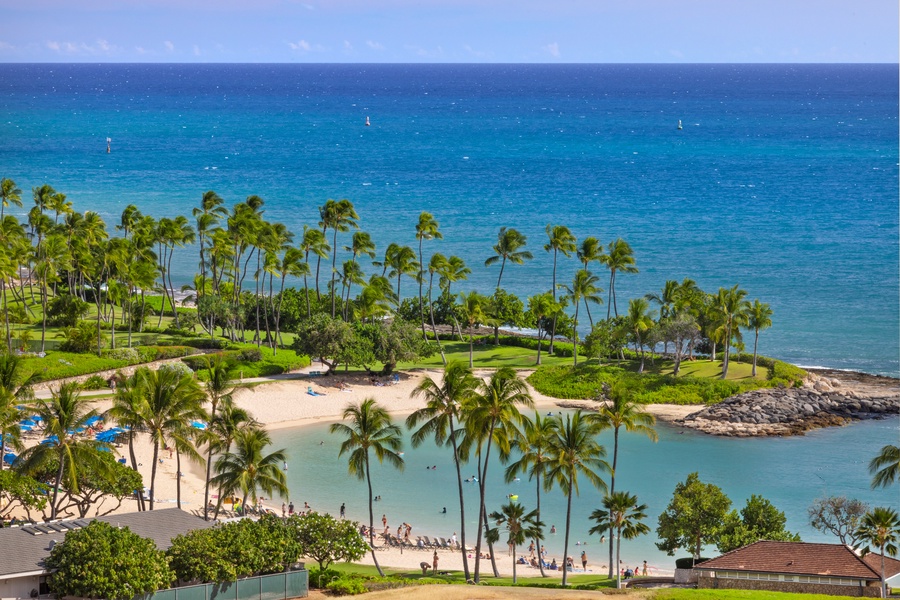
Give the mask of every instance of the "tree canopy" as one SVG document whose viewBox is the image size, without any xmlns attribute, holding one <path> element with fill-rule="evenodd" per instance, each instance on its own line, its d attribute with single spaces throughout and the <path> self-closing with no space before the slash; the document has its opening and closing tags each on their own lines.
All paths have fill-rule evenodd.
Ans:
<svg viewBox="0 0 900 600">
<path fill-rule="evenodd" d="M 685 481 L 676 485 L 672 499 L 666 509 L 658 518 L 657 534 L 660 540 L 655 546 L 672 557 L 679 548 L 691 551 L 694 558 L 700 558 L 704 545 L 717 544 L 725 517 L 731 505 L 731 501 L 718 486 L 701 482 L 698 473 L 694 472 L 688 475 Z"/>
</svg>

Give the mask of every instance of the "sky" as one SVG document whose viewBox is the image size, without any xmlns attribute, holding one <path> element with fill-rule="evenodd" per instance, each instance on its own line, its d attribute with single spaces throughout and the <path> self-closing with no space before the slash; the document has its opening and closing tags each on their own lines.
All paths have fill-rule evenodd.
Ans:
<svg viewBox="0 0 900 600">
<path fill-rule="evenodd" d="M 0 62 L 224 62 L 325 63 L 721 63 L 898 62 L 898 0 L 0 0 Z"/>
</svg>

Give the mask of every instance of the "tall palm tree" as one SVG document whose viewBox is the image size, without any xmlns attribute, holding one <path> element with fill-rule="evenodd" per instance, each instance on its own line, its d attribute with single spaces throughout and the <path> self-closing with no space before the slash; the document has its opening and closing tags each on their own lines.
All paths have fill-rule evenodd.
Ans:
<svg viewBox="0 0 900 600">
<path fill-rule="evenodd" d="M 139 466 L 134 449 L 134 439 L 144 424 L 143 417 L 146 413 L 145 405 L 145 398 L 140 387 L 141 379 L 139 375 L 135 374 L 118 382 L 112 405 L 106 415 L 126 430 L 123 434 L 127 439 L 129 455 L 132 470 L 139 471 Z M 145 510 L 143 494 L 138 494 L 138 506 L 141 511 Z"/>
<path fill-rule="evenodd" d="M 396 277 L 397 281 L 396 294 L 399 302 L 402 298 L 400 293 L 401 285 L 401 279 L 404 274 L 413 277 L 419 272 L 419 267 L 414 250 L 408 246 L 401 246 L 397 244 L 390 244 L 386 250 L 385 261 L 382 267 L 391 269 L 387 273 L 388 278 Z"/>
<path fill-rule="evenodd" d="M 490 378 L 479 385 L 479 392 L 465 406 L 466 433 L 469 440 L 483 440 L 484 446 L 483 454 L 479 449 L 481 465 L 478 482 L 480 495 L 474 576 L 477 583 L 480 576 L 480 552 L 485 512 L 485 497 L 487 476 L 492 446 L 496 445 L 501 457 L 508 456 L 511 447 L 509 430 L 520 422 L 521 416 L 519 406 L 533 407 L 533 403 L 527 387 L 512 368 L 504 367 L 495 371 Z"/>
<path fill-rule="evenodd" d="M 226 454 L 231 452 L 235 440 L 241 431 L 260 428 L 260 425 L 247 410 L 235 405 L 231 394 L 220 397 L 218 413 L 215 418 L 211 418 L 202 438 L 204 442 L 209 444 L 213 454 L 220 453 Z M 217 519 L 225 496 L 220 488 L 218 488 L 218 499 L 213 519 Z"/>
<path fill-rule="evenodd" d="M 419 268 L 418 275 L 420 315 L 422 323 L 422 329 L 423 339 L 425 336 L 425 324 L 424 311 L 423 292 L 424 272 L 425 266 L 423 254 L 423 242 L 426 240 L 443 239 L 442 233 L 439 230 L 439 224 L 432 214 L 427 212 L 422 212 L 419 217 L 419 220 L 416 226 L 416 238 L 419 242 L 418 247 L 418 258 Z"/>
<path fill-rule="evenodd" d="M 321 259 L 327 256 L 331 249 L 327 242 L 327 238 L 323 232 L 317 229 L 304 225 L 303 233 L 299 248 L 304 253 L 305 261 L 308 265 L 310 252 L 319 258 L 317 258 L 316 278 L 316 287 L 317 301 L 320 297 L 319 288 L 319 266 Z M 311 310 L 309 296 L 309 290 L 307 280 L 307 274 L 304 274 L 304 285 L 307 308 L 307 317 L 311 317 Z"/>
<path fill-rule="evenodd" d="M 630 540 L 650 532 L 650 527 L 641 521 L 646 518 L 647 504 L 638 504 L 637 497 L 624 491 L 611 492 L 603 498 L 602 507 L 591 512 L 590 519 L 597 524 L 588 531 L 592 534 L 600 534 L 609 533 L 611 546 L 615 538 L 616 542 L 615 566 L 619 564 L 621 544 L 622 539 Z M 617 588 L 621 587 L 620 570 L 615 567 Z"/>
<path fill-rule="evenodd" d="M 374 521 L 372 484 L 370 468 L 370 451 L 374 452 L 376 458 L 380 464 L 387 460 L 389 464 L 400 470 L 404 468 L 403 458 L 398 454 L 402 448 L 402 434 L 400 428 L 393 424 L 387 410 L 378 404 L 374 398 L 367 398 L 357 405 L 350 404 L 345 407 L 342 418 L 350 423 L 333 423 L 329 431 L 346 437 L 340 448 L 339 457 L 349 453 L 348 464 L 349 473 L 361 480 L 366 479 L 368 490 L 369 525 L 369 540 L 373 561 L 380 576 L 385 576 L 376 557 L 374 546 Z"/>
<path fill-rule="evenodd" d="M 466 581 L 470 576 L 466 548 L 465 525 L 465 512 L 461 464 L 465 459 L 460 453 L 458 439 L 463 416 L 461 408 L 464 403 L 469 403 L 476 392 L 478 382 L 470 370 L 461 363 L 454 361 L 446 366 L 440 385 L 429 377 L 425 377 L 413 391 L 410 397 L 422 397 L 426 403 L 425 407 L 410 414 L 406 421 L 406 427 L 411 430 L 419 426 L 412 436 L 413 447 L 418 447 L 431 435 L 437 446 L 451 446 L 457 475 L 460 511 L 460 540 L 465 577 Z"/>
<path fill-rule="evenodd" d="M 526 260 L 532 260 L 533 256 L 531 252 L 523 249 L 527 242 L 527 237 L 514 229 L 508 229 L 505 227 L 501 227 L 498 234 L 498 243 L 493 248 L 495 255 L 485 260 L 485 266 L 489 266 L 501 261 L 501 267 L 496 286 L 499 289 L 506 262 L 508 261 L 514 264 L 522 264 Z"/>
<path fill-rule="evenodd" d="M 450 256 L 440 273 L 439 287 L 448 298 L 452 298 L 451 286 L 453 282 L 466 280 L 471 271 L 465 264 L 464 260 L 457 256 Z M 459 333 L 459 340 L 462 341 L 462 334 L 454 312 L 453 318 L 456 329 Z"/>
<path fill-rule="evenodd" d="M 3 470 L 3 459 L 8 445 L 17 450 L 22 448 L 20 440 L 20 421 L 22 417 L 22 412 L 18 407 L 30 402 L 33 398 L 32 384 L 36 381 L 36 375 L 25 373 L 22 359 L 16 355 L 9 352 L 1 352 L 0 357 L 0 470 Z"/>
<path fill-rule="evenodd" d="M 474 328 L 475 324 L 484 322 L 487 317 L 484 308 L 488 305 L 489 299 L 475 291 L 472 291 L 467 294 L 460 294 L 461 305 L 460 308 L 462 316 L 467 321 L 469 329 L 469 369 L 473 368 L 473 346 Z"/>
<path fill-rule="evenodd" d="M 896 556 L 898 551 L 898 541 L 900 541 L 900 517 L 895 509 L 888 507 L 876 507 L 864 515 L 860 526 L 856 533 L 857 539 L 863 544 L 868 544 L 862 551 L 863 557 L 870 552 L 868 543 L 880 549 L 881 561 L 881 597 L 887 598 L 884 555 Z"/>
<path fill-rule="evenodd" d="M 542 529 L 543 524 L 539 520 L 537 511 L 525 512 L 524 506 L 516 502 L 509 502 L 508 504 L 502 505 L 500 511 L 492 512 L 488 517 L 496 523 L 498 529 L 502 524 L 507 534 L 507 542 L 513 549 L 513 584 L 517 584 L 517 576 L 516 565 L 517 555 L 516 548 L 520 545 L 524 544 L 527 539 L 539 540 L 543 538 Z"/>
<path fill-rule="evenodd" d="M 633 250 L 627 242 L 621 238 L 618 238 L 609 244 L 607 253 L 601 257 L 601 261 L 605 264 L 610 271 L 609 296 L 607 319 L 610 317 L 610 307 L 618 317 L 615 290 L 616 273 L 638 273 L 633 254 Z"/>
<path fill-rule="evenodd" d="M 596 423 L 586 418 L 581 411 L 577 410 L 572 414 L 566 415 L 564 420 L 560 419 L 560 423 L 550 441 L 550 453 L 551 459 L 547 473 L 547 480 L 556 484 L 567 498 L 567 504 L 563 560 L 565 566 L 567 562 L 571 520 L 571 508 L 573 494 L 579 494 L 578 474 L 582 475 L 595 487 L 605 493 L 607 487 L 599 472 L 610 472 L 610 468 L 604 459 L 606 455 L 605 448 L 596 441 L 595 436 L 600 431 Z M 567 585 L 567 571 L 564 565 L 563 569 L 562 586 Z"/>
<path fill-rule="evenodd" d="M 234 495 L 239 491 L 242 495 L 241 507 L 246 507 L 249 498 L 251 506 L 257 504 L 257 492 L 261 490 L 271 496 L 276 493 L 284 497 L 288 494 L 285 475 L 280 465 L 287 460 L 285 449 L 281 449 L 266 454 L 266 447 L 271 444 L 271 438 L 265 430 L 257 428 L 241 429 L 235 438 L 235 448 L 233 452 L 228 452 L 217 459 L 215 468 L 217 475 L 211 480 L 227 495 Z"/>
<path fill-rule="evenodd" d="M 740 326 L 747 326 L 750 305 L 746 298 L 747 292 L 736 285 L 728 289 L 720 288 L 717 298 L 717 305 L 724 321 L 724 338 L 725 342 L 722 372 L 721 378 L 726 379 L 729 365 L 730 349 L 733 337 L 740 335 Z"/>
<path fill-rule="evenodd" d="M 198 300 L 201 295 L 206 293 L 206 277 L 208 266 L 205 252 L 207 240 L 212 232 L 223 218 L 227 217 L 228 211 L 223 205 L 224 201 L 216 192 L 209 190 L 202 195 L 200 207 L 194 208 L 192 213 L 196 220 L 196 228 L 200 249 L 199 255 L 200 261 L 200 275 L 201 283 L 198 289 Z M 125 215 L 123 211 L 123 227 Z"/>
<path fill-rule="evenodd" d="M 757 352 L 759 332 L 772 326 L 772 316 L 773 312 L 767 303 L 761 303 L 757 298 L 749 307 L 747 313 L 747 324 L 749 328 L 753 329 L 755 333 L 753 357 L 752 372 L 753 377 L 757 376 Z"/>
<path fill-rule="evenodd" d="M 4 178 L 0 183 L 0 219 L 4 218 L 4 209 L 11 205 L 15 205 L 19 207 L 23 206 L 21 195 L 22 191 L 16 185 L 14 181 L 8 178 Z"/>
<path fill-rule="evenodd" d="M 560 306 L 549 292 L 545 292 L 530 297 L 528 301 L 529 309 L 535 320 L 538 331 L 538 352 L 536 362 L 537 365 L 541 365 L 541 355 L 542 341 L 544 329 L 541 324 L 543 319 L 560 311 Z"/>
<path fill-rule="evenodd" d="M 609 494 L 615 493 L 615 479 L 617 472 L 618 449 L 620 429 L 624 428 L 628 432 L 639 433 L 646 436 L 654 442 L 658 441 L 658 435 L 654 427 L 656 420 L 654 415 L 645 411 L 642 405 L 634 400 L 633 391 L 620 382 L 610 388 L 609 401 L 602 405 L 592 418 L 602 430 L 612 429 L 614 442 L 612 468 L 610 476 Z M 613 541 L 611 536 L 609 546 L 609 577 L 611 578 L 618 562 L 612 562 Z"/>
<path fill-rule="evenodd" d="M 439 274 L 448 268 L 448 260 L 442 253 L 434 253 L 430 259 L 428 268 L 429 278 L 428 296 L 429 310 L 429 314 L 432 331 L 435 337 L 444 367 L 446 368 L 447 364 L 447 360 L 445 354 L 436 326 L 434 316 L 434 306 L 432 293 L 433 291 L 433 282 L 435 274 Z"/>
<path fill-rule="evenodd" d="M 332 304 L 331 317 L 335 318 L 335 278 L 337 274 L 336 266 L 337 248 L 337 233 L 359 228 L 357 222 L 359 218 L 351 201 L 344 199 L 337 201 L 329 199 L 320 210 L 322 229 L 331 228 L 333 232 L 332 272 L 331 285 Z"/>
<path fill-rule="evenodd" d="M 105 468 L 104 464 L 99 458 L 99 449 L 110 449 L 108 444 L 92 439 L 82 437 L 77 431 L 86 429 L 88 420 L 97 415 L 97 410 L 89 407 L 89 402 L 81 397 L 77 383 L 65 383 L 53 392 L 51 399 L 39 399 L 34 406 L 34 412 L 42 418 L 45 436 L 53 442 L 35 445 L 23 452 L 18 461 L 20 471 L 25 474 L 36 473 L 53 460 L 57 461 L 58 469 L 54 480 L 50 519 L 56 519 L 59 508 L 58 500 L 60 487 L 64 485 L 67 489 L 77 492 L 79 477 L 82 468 L 88 466 L 103 472 Z"/>
<path fill-rule="evenodd" d="M 872 488 L 882 487 L 886 488 L 893 484 L 894 481 L 900 479 L 900 446 L 888 445 L 883 446 L 879 454 L 870 461 L 868 469 L 869 473 L 873 475 Z"/>
<path fill-rule="evenodd" d="M 160 447 L 167 444 L 177 432 L 194 420 L 207 418 L 202 406 L 205 395 L 191 374 L 184 374 L 174 369 L 162 367 L 156 371 L 144 368 L 139 371 L 140 382 L 139 387 L 144 398 L 142 420 L 144 429 L 149 433 L 153 446 L 153 460 L 151 470 L 151 483 L 150 510 L 153 510 L 156 497 L 155 481 Z"/>
<path fill-rule="evenodd" d="M 204 519 L 208 520 L 209 491 L 211 477 L 213 448 L 215 444 L 215 438 L 209 435 L 211 425 L 217 418 L 217 411 L 221 402 L 225 400 L 232 400 L 232 395 L 236 387 L 231 378 L 230 369 L 231 365 L 226 362 L 220 355 L 207 364 L 207 379 L 204 386 L 206 394 L 210 407 L 209 414 L 210 422 L 207 426 L 206 433 L 207 454 L 206 461 L 206 471 L 204 491 Z"/>
<path fill-rule="evenodd" d="M 639 350 L 641 360 L 639 372 L 643 372 L 644 366 L 644 339 L 643 334 L 651 328 L 653 324 L 653 320 L 649 310 L 649 305 L 646 299 L 642 298 L 637 298 L 629 300 L 629 310 L 626 319 L 630 332 L 634 337 L 636 349 Z"/>
<path fill-rule="evenodd" d="M 559 420 L 553 417 L 545 418 L 535 411 L 533 420 L 523 415 L 520 428 L 516 433 L 514 445 L 520 454 L 520 458 L 508 466 L 505 473 L 507 483 L 514 480 L 518 474 L 527 474 L 529 479 L 535 481 L 536 489 L 536 499 L 535 520 L 540 523 L 540 501 L 542 485 L 546 485 L 546 479 L 541 484 L 550 460 L 550 440 L 559 425 Z M 538 528 L 539 536 L 534 537 L 535 546 L 539 548 L 539 541 L 542 537 L 542 523 Z M 546 576 L 542 559 L 539 565 L 541 576 Z"/>
<path fill-rule="evenodd" d="M 548 223 L 545 230 L 548 237 L 548 243 L 544 245 L 544 250 L 553 254 L 552 286 L 551 289 L 553 297 L 556 301 L 557 280 L 556 276 L 557 272 L 557 264 L 558 254 L 561 253 L 568 257 L 576 250 L 576 239 L 567 226 L 559 225 L 554 226 Z M 552 354 L 556 325 L 556 317 L 554 316 L 551 334 L 550 351 Z"/>
<path fill-rule="evenodd" d="M 579 245 L 577 251 L 577 258 L 582 264 L 584 269 L 587 270 L 591 262 L 602 262 L 603 252 L 603 247 L 599 239 L 590 236 L 583 239 Z"/>
<path fill-rule="evenodd" d="M 559 284 L 566 292 L 567 296 L 572 302 L 575 307 L 575 311 L 573 324 L 574 338 L 574 365 L 577 366 L 578 354 L 578 318 L 581 301 L 584 300 L 586 308 L 589 302 L 598 303 L 601 301 L 598 292 L 602 291 L 596 284 L 599 279 L 589 271 L 585 270 L 577 270 L 571 287 L 563 284 Z"/>
</svg>

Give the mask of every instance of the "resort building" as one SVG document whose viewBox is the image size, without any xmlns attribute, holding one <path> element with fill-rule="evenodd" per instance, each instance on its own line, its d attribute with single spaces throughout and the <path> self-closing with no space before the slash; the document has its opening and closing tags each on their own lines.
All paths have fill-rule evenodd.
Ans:
<svg viewBox="0 0 900 600">
<path fill-rule="evenodd" d="M 0 528 L 0 599 L 5 600 L 50 597 L 46 582 L 47 571 L 44 562 L 54 545 L 64 540 L 67 531 L 80 529 L 95 519 L 64 520 L 28 525 Z M 214 524 L 175 507 L 150 511 L 103 516 L 96 519 L 121 527 L 127 527 L 137 535 L 154 540 L 158 549 L 165 550 L 170 547 L 172 539 L 191 530 L 212 527 Z"/>
<path fill-rule="evenodd" d="M 823 594 L 859 597 L 880 597 L 881 555 L 872 553 L 862 558 L 849 546 L 838 544 L 791 542 L 759 541 L 698 564 L 694 568 L 699 576 L 697 588 L 761 590 L 784 592 Z M 900 560 L 885 557 L 885 576 L 888 580 L 900 574 Z"/>
</svg>

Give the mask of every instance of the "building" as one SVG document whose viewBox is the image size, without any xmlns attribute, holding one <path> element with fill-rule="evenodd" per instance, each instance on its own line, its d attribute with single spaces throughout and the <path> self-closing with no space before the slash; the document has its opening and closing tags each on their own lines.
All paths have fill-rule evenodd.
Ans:
<svg viewBox="0 0 900 600">
<path fill-rule="evenodd" d="M 47 571 L 44 562 L 53 546 L 63 540 L 67 531 L 80 529 L 95 519 L 78 519 L 0 528 L 0 600 L 45 597 L 48 593 L 46 582 Z M 118 526 L 126 527 L 139 536 L 154 540 L 158 549 L 165 550 L 169 548 L 174 537 L 192 530 L 213 527 L 213 522 L 204 520 L 178 508 L 169 508 L 158 510 L 103 516 L 96 519 Z"/>
<path fill-rule="evenodd" d="M 841 544 L 759 541 L 694 566 L 699 576 L 697 588 L 763 590 L 785 592 L 822 594 L 861 597 L 880 597 L 881 556 L 876 554 L 860 557 L 851 547 Z M 885 575 L 888 580 L 900 574 L 900 561 L 885 556 Z"/>
</svg>

